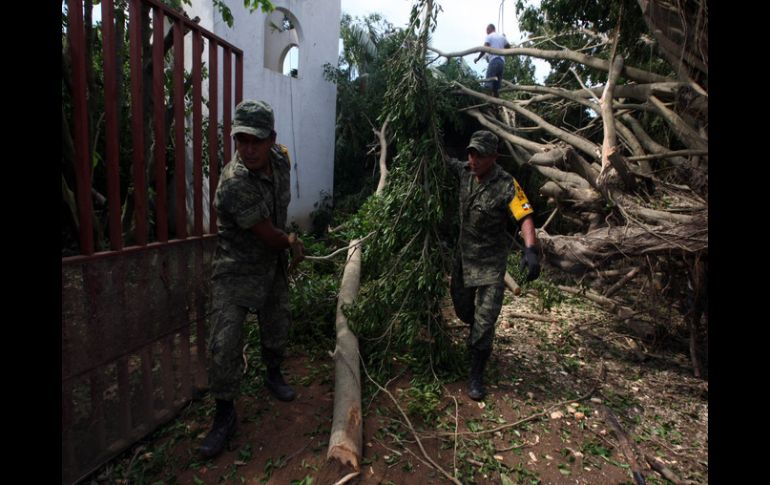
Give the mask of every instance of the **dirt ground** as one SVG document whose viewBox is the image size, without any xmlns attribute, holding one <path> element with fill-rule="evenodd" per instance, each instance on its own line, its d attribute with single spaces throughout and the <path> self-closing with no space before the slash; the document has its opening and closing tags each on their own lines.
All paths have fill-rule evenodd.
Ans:
<svg viewBox="0 0 770 485">
<path fill-rule="evenodd" d="M 649 322 L 621 321 L 576 297 L 543 314 L 549 322 L 511 316 L 515 313 L 537 314 L 538 300 L 532 295 L 513 299 L 507 296 L 498 324 L 494 353 L 487 369 L 488 397 L 480 404 L 466 397 L 464 380 L 426 390 L 410 390 L 410 375 L 403 375 L 386 386 L 407 413 L 427 454 L 447 472 L 463 483 L 619 484 L 634 483 L 630 466 L 633 458 L 647 483 L 670 483 L 648 464 L 655 459 L 682 480 L 708 484 L 708 380 L 693 378 L 685 346 L 663 348 L 656 344 Z M 334 484 L 352 471 L 326 458 L 333 408 L 333 360 L 326 354 L 296 354 L 287 361 L 287 376 L 299 394 L 295 401 L 285 404 L 272 398 L 256 376 L 253 389 L 237 401 L 239 427 L 227 450 L 213 461 L 200 461 L 195 452 L 207 431 L 213 406 L 210 397 L 190 404 L 177 419 L 97 472 L 89 483 L 207 484 L 228 483 L 265 484 Z M 353 484 L 412 484 L 449 483 L 448 479 L 429 463 L 397 408 L 385 393 L 364 393 L 363 462 L 359 475 L 346 482 Z M 609 422 L 614 415 L 632 445 L 626 454 Z M 464 339 L 468 328 L 453 319 L 451 332 Z"/>
</svg>

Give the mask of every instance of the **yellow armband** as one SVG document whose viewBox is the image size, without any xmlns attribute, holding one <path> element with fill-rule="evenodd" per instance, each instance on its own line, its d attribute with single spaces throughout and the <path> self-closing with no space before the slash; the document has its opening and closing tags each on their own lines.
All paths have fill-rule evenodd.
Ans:
<svg viewBox="0 0 770 485">
<path fill-rule="evenodd" d="M 285 145 L 280 144 L 276 143 L 276 145 L 281 153 L 282 154 L 284 155 L 286 159 L 289 166 L 291 166 L 291 162 L 288 149 Z"/>
<path fill-rule="evenodd" d="M 509 208 L 514 217 L 518 221 L 522 220 L 526 216 L 534 212 L 534 211 L 525 194 L 514 177 L 513 181 L 515 190 L 514 198 L 509 202 Z"/>
</svg>

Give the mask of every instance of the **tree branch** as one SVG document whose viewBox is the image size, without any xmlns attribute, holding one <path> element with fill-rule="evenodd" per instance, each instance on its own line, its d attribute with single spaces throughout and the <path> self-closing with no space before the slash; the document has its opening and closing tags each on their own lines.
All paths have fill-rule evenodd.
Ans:
<svg viewBox="0 0 770 485">
<path fill-rule="evenodd" d="M 375 194 L 380 195 L 382 194 L 387 183 L 388 176 L 389 172 L 386 164 L 387 158 L 387 146 L 386 129 L 390 119 L 388 116 L 379 131 L 373 130 L 379 141 L 380 147 L 380 155 L 379 160 L 380 176 Z"/>
<path fill-rule="evenodd" d="M 500 49 L 484 46 L 480 46 L 461 51 L 446 53 L 434 48 L 429 47 L 428 50 L 432 51 L 441 56 L 449 58 L 456 57 L 460 57 L 479 52 L 484 52 L 506 56 L 520 55 L 551 60 L 566 60 L 582 64 L 595 69 L 608 72 L 610 68 L 609 61 L 568 50 L 549 50 L 517 47 L 519 48 Z M 624 65 L 623 72 L 624 77 L 636 81 L 645 83 L 666 82 L 673 81 L 669 78 L 643 70 Z"/>
<path fill-rule="evenodd" d="M 602 149 L 602 167 L 597 182 L 597 186 L 604 188 L 608 181 L 610 165 L 616 170 L 626 188 L 633 191 L 636 186 L 636 182 L 629 170 L 622 156 L 618 151 L 614 117 L 612 107 L 613 91 L 624 62 L 623 55 L 615 55 L 605 89 L 600 101 L 604 133 Z M 613 54 L 617 44 L 617 34 L 613 50 Z"/>
<path fill-rule="evenodd" d="M 576 147 L 593 158 L 598 158 L 600 153 L 600 148 L 586 139 L 559 128 L 549 123 L 541 117 L 530 111 L 509 101 L 479 93 L 466 87 L 456 81 L 452 84 L 456 86 L 464 93 L 497 105 L 504 106 L 524 116 L 534 122 L 543 130 Z M 516 141 L 511 140 L 514 144 Z"/>
</svg>

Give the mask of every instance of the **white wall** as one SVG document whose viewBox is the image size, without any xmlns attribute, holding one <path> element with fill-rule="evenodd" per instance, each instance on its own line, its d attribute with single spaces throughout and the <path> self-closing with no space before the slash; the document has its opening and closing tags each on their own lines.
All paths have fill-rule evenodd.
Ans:
<svg viewBox="0 0 770 485">
<path fill-rule="evenodd" d="M 288 147 L 292 162 L 292 198 L 289 208 L 289 222 L 294 221 L 304 229 L 309 227 L 311 214 L 322 190 L 332 194 L 336 111 L 336 86 L 323 78 L 323 67 L 326 62 L 336 66 L 338 56 L 340 0 L 273 0 L 274 7 L 288 9 L 297 19 L 301 36 L 299 48 L 298 79 L 265 68 L 265 20 L 267 15 L 259 10 L 249 13 L 241 0 L 225 0 L 235 18 L 233 28 L 228 27 L 210 1 L 198 0 L 188 9 L 191 17 L 200 16 L 200 25 L 244 51 L 244 99 L 259 99 L 268 102 L 275 110 L 277 141 Z M 221 89 L 222 56 L 218 60 L 220 75 L 220 93 Z M 208 49 L 204 49 L 203 59 L 208 65 Z M 208 85 L 204 84 L 203 94 L 207 97 Z M 222 98 L 220 94 L 219 100 L 221 120 Z M 188 60 L 191 53 L 188 47 L 185 56 Z"/>
</svg>

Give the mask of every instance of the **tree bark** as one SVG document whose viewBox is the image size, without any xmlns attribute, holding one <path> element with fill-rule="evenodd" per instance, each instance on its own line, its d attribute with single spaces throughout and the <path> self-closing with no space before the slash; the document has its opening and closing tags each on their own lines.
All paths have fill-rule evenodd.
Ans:
<svg viewBox="0 0 770 485">
<path fill-rule="evenodd" d="M 532 141 L 512 134 L 504 130 L 490 121 L 477 109 L 467 110 L 467 114 L 476 118 L 481 124 L 500 137 L 517 146 L 521 146 L 530 151 L 539 152 L 545 150 L 547 146 Z"/>
<path fill-rule="evenodd" d="M 349 328 L 347 318 L 344 313 L 344 307 L 353 303 L 360 287 L 361 260 L 361 240 L 355 239 L 350 242 L 347 260 L 343 273 L 338 300 L 336 319 L 336 347 L 334 352 L 335 368 L 335 396 L 332 427 L 327 459 L 335 458 L 342 463 L 352 466 L 357 472 L 360 468 L 360 462 L 362 455 L 362 430 L 361 387 L 358 339 Z M 386 129 L 388 122 L 387 118 L 379 132 L 375 130 L 380 142 L 380 176 L 375 196 L 381 196 L 388 182 Z"/>
<path fill-rule="evenodd" d="M 521 295 L 521 289 L 516 282 L 510 275 L 508 272 L 505 272 L 504 279 L 505 286 L 516 296 Z"/>
<path fill-rule="evenodd" d="M 386 133 L 387 125 L 389 120 L 387 118 L 379 131 L 373 130 L 379 141 L 380 145 L 380 155 L 379 160 L 380 176 L 375 194 L 379 195 L 382 193 L 387 183 L 387 179 L 389 172 L 387 166 L 387 144 Z"/>
<path fill-rule="evenodd" d="M 336 322 L 335 321 L 337 345 L 334 352 L 335 368 L 335 383 L 333 421 L 327 459 L 336 459 L 358 471 L 362 454 L 362 428 L 361 387 L 358 340 L 348 327 L 348 321 L 344 313 L 344 307 L 353 303 L 360 286 L 361 250 L 357 240 L 352 240 L 343 274 L 338 300 Z"/>
<path fill-rule="evenodd" d="M 509 101 L 483 94 L 470 89 L 455 81 L 454 85 L 460 88 L 463 93 L 473 96 L 493 104 L 506 107 L 526 117 L 546 132 L 579 149 L 593 158 L 599 158 L 600 154 L 600 147 L 584 138 L 574 134 L 555 126 L 533 112 Z"/>
<path fill-rule="evenodd" d="M 636 186 L 635 180 L 629 171 L 625 161 L 618 151 L 614 116 L 612 108 L 613 93 L 616 82 L 624 63 L 622 55 L 617 55 L 613 61 L 609 74 L 608 80 L 604 92 L 600 101 L 604 135 L 602 147 L 602 166 L 597 183 L 598 186 L 604 186 L 608 179 L 610 165 L 616 170 L 626 188 L 633 191 Z"/>
</svg>

